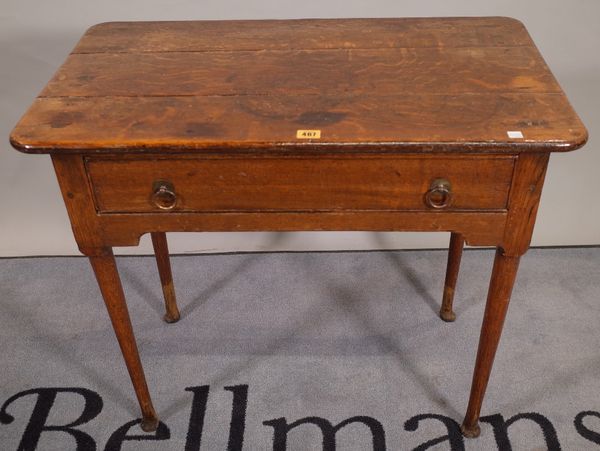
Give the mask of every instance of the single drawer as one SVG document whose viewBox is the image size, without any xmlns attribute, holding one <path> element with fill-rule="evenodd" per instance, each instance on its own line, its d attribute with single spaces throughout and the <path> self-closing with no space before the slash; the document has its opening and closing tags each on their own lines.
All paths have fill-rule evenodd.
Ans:
<svg viewBox="0 0 600 451">
<path fill-rule="evenodd" d="M 89 158 L 86 163 L 98 211 L 102 213 L 130 213 L 288 211 L 385 210 L 506 210 L 515 157 L 494 155 L 486 156 L 405 155 L 400 156 L 260 157 L 186 157 L 154 158 L 146 156 L 133 159 Z"/>
</svg>

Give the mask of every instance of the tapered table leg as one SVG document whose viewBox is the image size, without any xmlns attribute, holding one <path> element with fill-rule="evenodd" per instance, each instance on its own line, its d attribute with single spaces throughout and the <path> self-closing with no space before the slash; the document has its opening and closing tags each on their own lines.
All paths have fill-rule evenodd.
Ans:
<svg viewBox="0 0 600 451">
<path fill-rule="evenodd" d="M 166 312 L 163 319 L 168 323 L 177 322 L 180 318 L 180 313 L 177 306 L 171 269 L 166 234 L 163 232 L 152 232 L 151 237 L 156 259 L 163 292 L 164 296 Z"/>
<path fill-rule="evenodd" d="M 141 428 L 147 432 L 156 430 L 159 420 L 153 407 L 139 355 L 121 283 L 112 250 L 108 250 L 103 256 L 90 256 L 89 258 L 96 277 L 121 350 L 139 403 L 142 413 Z"/>
<path fill-rule="evenodd" d="M 483 399 L 491 371 L 495 355 L 497 349 L 517 272 L 520 257 L 504 256 L 502 250 L 497 248 L 487 299 L 481 332 L 468 407 L 461 429 L 465 437 L 477 437 L 480 433 L 480 428 L 478 422 Z"/>
<path fill-rule="evenodd" d="M 453 310 L 453 302 L 456 284 L 464 245 L 464 239 L 461 234 L 452 232 L 451 234 L 449 247 L 447 267 L 443 294 L 442 305 L 440 311 L 440 316 L 444 321 L 451 322 L 455 320 L 456 316 Z"/>
</svg>

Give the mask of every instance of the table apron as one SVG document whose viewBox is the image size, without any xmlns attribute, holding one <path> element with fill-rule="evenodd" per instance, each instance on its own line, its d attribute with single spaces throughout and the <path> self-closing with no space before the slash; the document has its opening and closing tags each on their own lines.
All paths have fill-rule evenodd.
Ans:
<svg viewBox="0 0 600 451">
<path fill-rule="evenodd" d="M 343 211 L 338 212 L 254 212 L 232 213 L 175 213 L 166 215 L 154 214 L 97 214 L 98 227 L 102 232 L 104 241 L 113 246 L 132 246 L 138 244 L 140 236 L 149 232 L 212 232 L 293 231 L 399 231 L 458 232 L 464 235 L 468 244 L 473 245 L 496 246 L 501 244 L 507 217 L 507 212 L 474 213 L 470 212 L 417 212 L 395 211 Z"/>
<path fill-rule="evenodd" d="M 161 211 L 151 206 L 148 200 L 151 193 L 149 183 L 143 183 L 143 191 L 131 191 L 133 196 L 139 196 L 137 202 L 149 211 L 102 211 L 98 206 L 98 189 L 111 194 L 114 185 L 105 183 L 99 177 L 103 171 L 95 172 L 96 180 L 94 184 L 89 171 L 89 155 L 51 155 L 79 248 L 86 255 L 99 255 L 112 246 L 136 246 L 143 234 L 155 232 L 346 231 L 412 231 L 455 232 L 461 234 L 469 245 L 502 247 L 509 255 L 520 255 L 526 251 L 531 237 L 548 158 L 548 153 L 504 157 L 470 157 L 445 158 L 449 170 L 463 175 L 473 188 L 490 194 L 496 188 L 502 195 L 468 196 L 468 190 L 463 188 L 462 192 L 472 208 L 463 208 L 457 203 L 446 209 L 411 208 L 412 203 L 422 203 L 423 184 L 439 173 L 443 175 L 445 166 L 437 164 L 434 155 L 425 158 L 407 157 L 412 173 L 420 177 L 413 178 L 414 190 L 411 183 L 405 184 L 406 203 L 388 206 L 384 204 L 364 209 L 350 197 L 345 208 L 288 208 L 282 203 L 279 210 L 246 207 L 237 211 L 215 211 L 202 203 L 200 211 Z M 381 161 L 400 165 L 398 158 L 377 160 L 369 158 L 361 162 L 379 171 Z M 346 172 L 338 172 L 337 180 L 346 183 L 343 174 L 360 174 L 353 163 L 344 167 Z M 498 170 L 497 180 L 475 175 L 483 168 Z M 163 162 L 156 163 L 144 159 L 152 172 L 163 167 Z M 333 204 L 338 199 L 325 193 L 323 199 Z M 483 208 L 481 202 L 494 202 L 494 208 Z M 377 178 L 371 173 L 367 178 L 377 184 Z M 132 201 L 123 195 L 124 205 Z M 128 180 L 119 171 L 118 179 Z M 199 162 L 195 168 L 204 167 L 205 162 Z M 461 184 L 461 178 L 455 178 L 457 187 Z M 313 189 L 321 190 L 320 185 L 312 184 Z M 349 182 L 362 180 L 357 176 Z M 386 179 L 381 187 L 391 183 Z M 277 200 L 276 196 L 268 199 L 273 202 Z M 197 202 L 188 196 L 188 202 Z M 377 198 L 375 202 L 388 202 Z M 389 172 L 391 178 L 396 172 Z"/>
</svg>

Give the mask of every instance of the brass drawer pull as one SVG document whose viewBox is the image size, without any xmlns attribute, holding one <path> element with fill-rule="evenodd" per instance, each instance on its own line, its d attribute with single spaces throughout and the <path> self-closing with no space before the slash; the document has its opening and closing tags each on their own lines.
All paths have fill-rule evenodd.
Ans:
<svg viewBox="0 0 600 451">
<path fill-rule="evenodd" d="M 158 180 L 153 183 L 151 199 L 152 204 L 160 209 L 165 210 L 170 210 L 174 208 L 177 203 L 177 198 L 173 184 L 171 182 L 162 180 Z"/>
<path fill-rule="evenodd" d="M 442 209 L 448 207 L 452 201 L 453 196 L 451 189 L 451 185 L 449 181 L 442 178 L 434 179 L 425 195 L 425 202 L 427 206 L 436 209 Z"/>
</svg>

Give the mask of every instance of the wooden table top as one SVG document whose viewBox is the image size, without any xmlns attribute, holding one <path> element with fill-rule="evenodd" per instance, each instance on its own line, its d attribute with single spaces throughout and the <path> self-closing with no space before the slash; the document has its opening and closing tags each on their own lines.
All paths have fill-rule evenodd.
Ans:
<svg viewBox="0 0 600 451">
<path fill-rule="evenodd" d="M 362 151 L 417 152 L 486 152 L 567 151 L 584 145 L 588 134 L 521 23 L 511 18 L 489 17 L 481 18 L 335 19 L 241 21 L 117 22 L 100 24 L 90 28 L 12 132 L 11 143 L 19 150 L 31 153 L 102 152 L 225 152 L 270 150 L 324 152 Z"/>
</svg>

